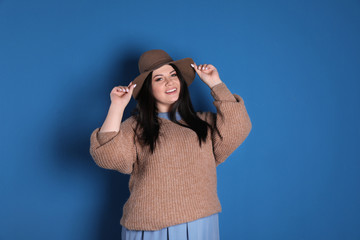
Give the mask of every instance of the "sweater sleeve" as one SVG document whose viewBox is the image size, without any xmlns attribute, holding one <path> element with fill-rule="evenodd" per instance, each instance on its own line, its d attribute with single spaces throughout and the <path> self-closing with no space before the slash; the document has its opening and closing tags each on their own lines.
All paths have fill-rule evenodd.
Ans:
<svg viewBox="0 0 360 240">
<path fill-rule="evenodd" d="M 249 116 L 245 107 L 243 99 L 239 95 L 231 93 L 223 81 L 222 83 L 218 84 L 211 88 L 211 94 L 214 99 L 213 103 L 217 109 L 217 113 L 215 116 L 215 122 L 218 129 L 219 133 L 215 130 L 212 135 L 213 145 L 213 150 L 217 166 L 226 160 L 234 150 L 240 146 L 250 133 L 252 126 Z"/>
<path fill-rule="evenodd" d="M 90 139 L 90 153 L 93 159 L 98 166 L 107 169 L 117 170 L 118 171 L 125 174 L 131 174 L 133 169 L 133 164 L 135 163 L 137 155 L 136 153 L 135 138 L 135 131 L 132 126 L 133 119 L 131 117 L 121 123 L 119 132 L 114 131 L 112 132 L 99 132 L 101 128 L 96 128 L 92 133 Z"/>
</svg>

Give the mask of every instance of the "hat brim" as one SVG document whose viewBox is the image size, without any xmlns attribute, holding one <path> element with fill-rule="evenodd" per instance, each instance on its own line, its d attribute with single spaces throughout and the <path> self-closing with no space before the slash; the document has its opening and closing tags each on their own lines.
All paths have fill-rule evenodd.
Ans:
<svg viewBox="0 0 360 240">
<path fill-rule="evenodd" d="M 175 65 L 178 68 L 182 75 L 188 87 L 192 83 L 195 78 L 196 74 L 196 73 L 195 69 L 190 65 L 194 63 L 194 62 L 192 58 L 185 58 L 183 59 L 177 60 L 162 64 L 161 66 L 157 66 L 156 68 L 142 73 L 133 80 L 133 84 L 136 84 L 136 88 L 133 90 L 133 94 L 132 94 L 135 99 L 137 99 L 140 91 L 147 76 L 153 71 L 161 67 L 162 66 L 167 65 L 171 63 Z"/>
</svg>

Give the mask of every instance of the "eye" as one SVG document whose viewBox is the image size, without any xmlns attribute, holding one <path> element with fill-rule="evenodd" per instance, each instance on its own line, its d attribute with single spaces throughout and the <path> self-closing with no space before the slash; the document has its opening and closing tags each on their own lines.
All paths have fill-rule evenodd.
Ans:
<svg viewBox="0 0 360 240">
<path fill-rule="evenodd" d="M 174 76 L 174 77 L 178 75 L 175 73 L 170 76 Z"/>
<path fill-rule="evenodd" d="M 158 81 L 162 79 L 163 78 L 159 78 L 155 79 L 155 81 Z"/>
</svg>

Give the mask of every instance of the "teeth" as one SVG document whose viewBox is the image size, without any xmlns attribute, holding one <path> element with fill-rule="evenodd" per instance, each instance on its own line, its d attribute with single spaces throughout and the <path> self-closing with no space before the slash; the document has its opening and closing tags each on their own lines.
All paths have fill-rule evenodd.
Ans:
<svg viewBox="0 0 360 240">
<path fill-rule="evenodd" d="M 173 89 L 166 92 L 167 93 L 168 93 L 176 91 L 176 89 Z"/>
</svg>

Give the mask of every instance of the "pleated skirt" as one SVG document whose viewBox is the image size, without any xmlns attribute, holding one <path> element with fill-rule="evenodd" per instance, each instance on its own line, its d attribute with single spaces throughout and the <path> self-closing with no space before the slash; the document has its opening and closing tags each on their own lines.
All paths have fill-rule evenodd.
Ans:
<svg viewBox="0 0 360 240">
<path fill-rule="evenodd" d="M 144 231 L 130 230 L 122 226 L 122 232 L 121 234 L 122 240 L 220 240 L 219 229 L 219 220 L 218 213 L 212 215 L 189 222 L 184 223 L 168 227 L 155 231 Z"/>
</svg>

